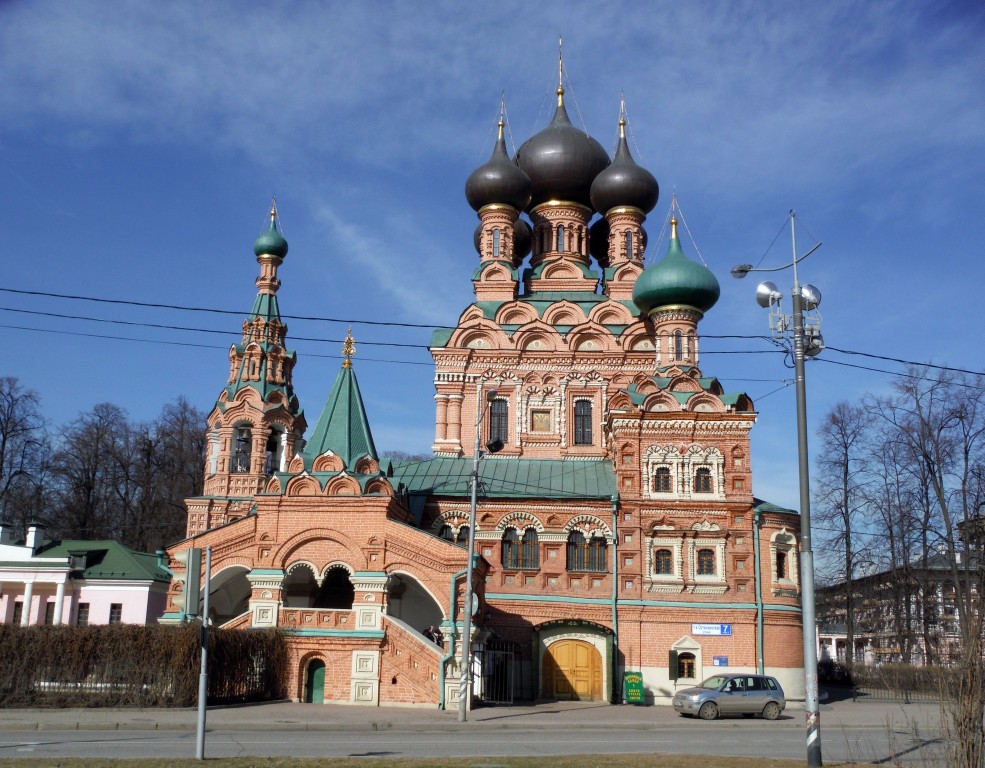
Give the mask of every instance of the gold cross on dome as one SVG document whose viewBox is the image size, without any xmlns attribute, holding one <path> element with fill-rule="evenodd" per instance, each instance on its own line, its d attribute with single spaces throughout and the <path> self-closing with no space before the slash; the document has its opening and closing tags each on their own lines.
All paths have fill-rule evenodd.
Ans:
<svg viewBox="0 0 985 768">
<path fill-rule="evenodd" d="M 351 333 L 351 326 L 350 326 L 343 344 L 342 353 L 345 358 L 343 365 L 344 368 L 351 368 L 351 358 L 356 352 L 354 340 Z"/>
</svg>

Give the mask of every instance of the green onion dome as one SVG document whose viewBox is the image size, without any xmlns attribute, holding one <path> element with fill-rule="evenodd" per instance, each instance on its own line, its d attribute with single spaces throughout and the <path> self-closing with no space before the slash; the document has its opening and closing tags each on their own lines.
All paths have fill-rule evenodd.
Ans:
<svg viewBox="0 0 985 768">
<path fill-rule="evenodd" d="M 659 194 L 658 184 L 652 173 L 638 165 L 632 158 L 626 139 L 625 130 L 626 121 L 624 117 L 619 117 L 620 135 L 615 156 L 611 164 L 596 176 L 591 186 L 591 199 L 594 209 L 603 214 L 616 207 L 632 207 L 642 210 L 644 214 L 649 213 L 656 205 Z"/>
<path fill-rule="evenodd" d="M 495 204 L 506 205 L 522 211 L 530 201 L 531 183 L 527 175 L 510 160 L 506 148 L 504 136 L 504 121 L 500 117 L 498 137 L 489 161 L 472 172 L 466 181 L 465 192 L 468 203 L 476 211 L 487 205 Z"/>
<path fill-rule="evenodd" d="M 532 194 L 529 210 L 543 203 L 553 200 L 576 203 L 591 208 L 591 185 L 597 175 L 609 165 L 610 160 L 606 151 L 596 140 L 573 125 L 566 112 L 563 100 L 564 90 L 560 85 L 557 90 L 558 98 L 556 110 L 551 123 L 544 129 L 527 140 L 517 151 L 516 163 L 532 181 Z"/>
<path fill-rule="evenodd" d="M 270 224 L 269 229 L 262 233 L 256 240 L 254 246 L 255 256 L 270 255 L 283 259 L 286 255 L 288 251 L 288 243 L 279 231 L 276 205 L 271 207 L 270 216 Z"/>
<path fill-rule="evenodd" d="M 633 301 L 642 313 L 669 306 L 688 306 L 705 313 L 714 306 L 720 295 L 720 286 L 714 275 L 704 266 L 687 258 L 683 253 L 677 233 L 677 219 L 672 217 L 671 223 L 672 231 L 666 256 L 658 263 L 646 268 L 636 281 L 633 293 Z"/>
</svg>

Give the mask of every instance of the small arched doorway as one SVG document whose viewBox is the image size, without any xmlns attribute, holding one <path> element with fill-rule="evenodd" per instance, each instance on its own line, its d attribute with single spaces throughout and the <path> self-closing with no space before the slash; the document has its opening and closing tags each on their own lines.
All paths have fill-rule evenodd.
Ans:
<svg viewBox="0 0 985 768">
<path fill-rule="evenodd" d="M 602 661 L 600 653 L 592 644 L 580 640 L 566 639 L 551 644 L 545 651 L 543 669 L 543 690 L 545 698 L 554 698 L 562 700 L 602 700 Z"/>
<path fill-rule="evenodd" d="M 307 666 L 305 674 L 304 699 L 304 703 L 324 704 L 325 673 L 326 667 L 324 661 L 317 659 L 312 659 Z"/>
</svg>

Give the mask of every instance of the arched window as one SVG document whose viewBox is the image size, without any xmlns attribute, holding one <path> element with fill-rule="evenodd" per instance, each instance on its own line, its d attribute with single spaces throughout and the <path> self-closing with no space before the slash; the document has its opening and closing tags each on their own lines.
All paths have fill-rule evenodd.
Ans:
<svg viewBox="0 0 985 768">
<path fill-rule="evenodd" d="M 491 402 L 489 415 L 490 419 L 489 428 L 489 435 L 490 441 L 501 440 L 504 444 L 508 442 L 508 404 L 506 400 L 498 399 Z"/>
<path fill-rule="evenodd" d="M 712 493 L 713 489 L 712 484 L 712 476 L 711 469 L 706 467 L 701 467 L 696 470 L 694 477 L 694 482 L 693 489 L 695 493 Z"/>
<path fill-rule="evenodd" d="M 633 233 L 630 231 L 626 231 L 625 236 L 625 252 L 627 259 L 633 259 Z"/>
<path fill-rule="evenodd" d="M 675 360 L 683 360 L 683 337 L 680 330 L 676 330 L 674 333 L 674 348 Z"/>
<path fill-rule="evenodd" d="M 654 570 L 656 575 L 673 575 L 673 570 L 672 553 L 670 549 L 660 549 L 655 552 L 654 563 Z"/>
<path fill-rule="evenodd" d="M 313 607 L 318 608 L 352 610 L 354 595 L 354 587 L 351 582 L 348 571 L 341 567 L 333 567 L 327 573 L 320 588 Z"/>
<path fill-rule="evenodd" d="M 591 445 L 593 441 L 592 438 L 592 403 L 588 400 L 578 400 L 575 404 L 574 412 L 575 418 L 575 428 L 574 445 Z"/>
<path fill-rule="evenodd" d="M 672 492 L 672 477 L 670 468 L 665 466 L 657 467 L 654 477 L 654 492 Z"/>
<path fill-rule="evenodd" d="M 697 552 L 697 575 L 702 576 L 716 576 L 715 554 L 713 549 L 699 549 Z"/>
<path fill-rule="evenodd" d="M 776 564 L 776 578 L 779 580 L 788 578 L 787 571 L 787 557 L 785 552 L 781 551 L 777 551 L 775 560 Z"/>
<path fill-rule="evenodd" d="M 519 568 L 520 556 L 520 550 L 517 531 L 513 529 L 509 529 L 504 532 L 502 543 L 502 554 L 501 558 L 503 567 L 509 569 L 515 569 Z"/>
<path fill-rule="evenodd" d="M 447 525 L 443 525 L 439 531 L 439 537 L 449 542 L 454 543 L 455 537 L 453 530 L 451 526 Z"/>
<path fill-rule="evenodd" d="M 501 232 L 499 228 L 494 228 L 492 231 L 492 255 L 498 257 L 500 253 Z"/>
<path fill-rule="evenodd" d="M 531 528 L 526 530 L 522 538 L 522 549 L 520 557 L 520 568 L 529 569 L 535 569 L 539 568 L 539 543 L 537 531 Z"/>
<path fill-rule="evenodd" d="M 594 572 L 607 572 L 607 556 L 608 546 L 604 537 L 596 535 L 591 538 L 588 545 L 588 570 Z"/>
<path fill-rule="evenodd" d="M 457 536 L 454 542 L 458 547 L 467 547 L 469 534 L 469 526 L 461 526 L 457 532 Z"/>
<path fill-rule="evenodd" d="M 232 460 L 231 472 L 237 474 L 244 474 L 250 472 L 252 445 L 252 433 L 250 427 L 246 426 L 241 426 L 234 429 L 234 434 Z"/>
<path fill-rule="evenodd" d="M 677 673 L 678 679 L 694 679 L 696 676 L 696 659 L 694 654 L 690 652 L 683 652 L 678 654 L 677 658 L 678 666 Z"/>
<path fill-rule="evenodd" d="M 573 531 L 568 535 L 567 550 L 567 570 L 572 571 L 586 571 L 588 546 L 584 534 L 579 531 Z"/>
<path fill-rule="evenodd" d="M 268 437 L 265 448 L 265 458 L 264 473 L 268 476 L 281 470 L 282 442 L 282 434 L 274 429 Z"/>
<path fill-rule="evenodd" d="M 557 244 L 556 250 L 560 252 L 565 250 L 565 231 L 563 226 L 559 226 L 557 230 L 556 244 Z"/>
</svg>

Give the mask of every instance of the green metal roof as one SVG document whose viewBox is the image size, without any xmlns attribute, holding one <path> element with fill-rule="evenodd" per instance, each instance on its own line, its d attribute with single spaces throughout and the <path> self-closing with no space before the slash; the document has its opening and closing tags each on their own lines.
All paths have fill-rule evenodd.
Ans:
<svg viewBox="0 0 985 768">
<path fill-rule="evenodd" d="M 134 551 L 112 540 L 64 540 L 45 543 L 36 554 L 42 557 L 68 557 L 72 555 L 84 555 L 86 564 L 82 574 L 87 579 L 109 579 L 170 581 L 171 575 L 159 563 L 156 555 Z"/>
<path fill-rule="evenodd" d="M 329 451 L 340 457 L 350 471 L 360 457 L 367 456 L 377 459 L 377 453 L 353 367 L 343 366 L 338 374 L 321 415 L 302 454 L 307 470 L 315 458 Z"/>
<path fill-rule="evenodd" d="M 531 498 L 612 499 L 617 493 L 616 477 L 610 462 L 601 460 L 544 460 L 486 457 L 480 463 L 480 491 L 484 497 L 511 498 Z M 473 463 L 472 457 L 439 457 L 430 460 L 393 462 L 392 484 L 402 483 L 410 494 L 469 497 L 469 484 Z"/>
<path fill-rule="evenodd" d="M 799 515 L 799 513 L 795 510 L 782 507 L 754 497 L 753 502 L 753 506 L 754 510 L 761 513 L 764 512 L 783 513 Z"/>
</svg>

